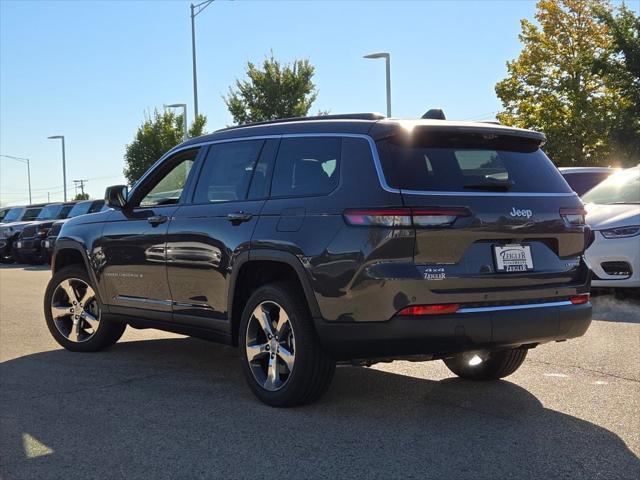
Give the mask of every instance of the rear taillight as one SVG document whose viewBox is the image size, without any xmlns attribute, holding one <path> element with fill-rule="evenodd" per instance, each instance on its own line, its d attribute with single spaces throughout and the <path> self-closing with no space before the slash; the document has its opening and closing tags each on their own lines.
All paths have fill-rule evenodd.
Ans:
<svg viewBox="0 0 640 480">
<path fill-rule="evenodd" d="M 398 208 L 368 209 L 349 209 L 344 212 L 344 218 L 348 224 L 356 226 L 412 227 L 437 227 L 448 226 L 452 224 L 460 217 L 466 217 L 471 216 L 470 210 L 464 207 L 402 207 Z"/>
<path fill-rule="evenodd" d="M 427 315 L 450 314 L 457 312 L 460 307 L 460 304 L 436 304 L 432 305 L 414 305 L 406 307 L 398 312 L 397 315 L 402 316 L 416 316 Z"/>
<path fill-rule="evenodd" d="M 585 225 L 585 219 L 586 211 L 582 208 L 561 208 L 559 212 L 561 217 L 565 223 L 569 226 L 574 225 Z"/>
<path fill-rule="evenodd" d="M 589 294 L 580 294 L 582 295 L 578 295 L 570 297 L 570 300 L 572 304 L 576 305 L 585 304 L 589 302 L 589 298 L 590 298 Z"/>
</svg>

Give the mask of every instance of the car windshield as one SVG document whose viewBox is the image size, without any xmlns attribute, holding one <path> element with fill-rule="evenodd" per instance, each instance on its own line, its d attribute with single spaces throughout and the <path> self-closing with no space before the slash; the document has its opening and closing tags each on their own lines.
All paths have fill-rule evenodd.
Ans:
<svg viewBox="0 0 640 480">
<path fill-rule="evenodd" d="M 632 168 L 620 172 L 611 176 L 593 188 L 582 197 L 583 202 L 587 203 L 604 204 L 640 204 L 640 168 Z"/>
<path fill-rule="evenodd" d="M 17 221 L 20 217 L 20 215 L 23 210 L 22 208 L 13 208 L 8 211 L 3 220 L 3 223 L 7 223 Z"/>
<path fill-rule="evenodd" d="M 48 205 L 43 208 L 35 220 L 47 220 L 56 219 L 62 208 L 62 204 L 54 204 L 52 205 Z"/>
<path fill-rule="evenodd" d="M 70 218 L 74 217 L 88 213 L 93 203 L 94 202 L 80 202 L 82 203 L 78 203 L 72 208 L 66 218 Z"/>
<path fill-rule="evenodd" d="M 33 208 L 31 209 L 27 209 L 21 219 L 23 221 L 31 221 L 36 219 L 39 215 L 42 209 L 43 208 Z"/>
</svg>

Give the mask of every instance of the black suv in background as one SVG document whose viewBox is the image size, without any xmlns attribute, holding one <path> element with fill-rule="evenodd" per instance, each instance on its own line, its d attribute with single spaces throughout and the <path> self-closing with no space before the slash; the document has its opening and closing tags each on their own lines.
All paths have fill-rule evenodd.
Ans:
<svg viewBox="0 0 640 480">
<path fill-rule="evenodd" d="M 37 218 L 45 204 L 35 204 L 24 207 L 13 207 L 8 211 L 0 225 L 0 263 L 13 263 L 16 259 L 14 245 L 23 229 Z"/>
<path fill-rule="evenodd" d="M 543 343 L 583 336 L 591 322 L 590 273 L 582 257 L 590 236 L 581 202 L 540 148 L 545 138 L 541 133 L 495 125 L 434 120 L 399 121 L 368 113 L 273 122 L 225 129 L 181 144 L 162 157 L 130 190 L 123 186 L 107 188 L 106 201 L 112 210 L 71 219 L 64 224 L 57 241 L 44 306 L 47 324 L 56 341 L 71 351 L 95 351 L 116 343 L 128 324 L 135 328 L 157 328 L 239 346 L 247 384 L 262 401 L 275 406 L 301 405 L 317 399 L 329 386 L 337 362 L 369 363 L 394 359 L 443 360 L 454 374 L 470 380 L 492 380 L 510 375 L 522 364 L 529 349 Z"/>
<path fill-rule="evenodd" d="M 54 221 L 66 218 L 76 202 L 67 202 L 65 203 L 54 203 L 46 205 L 40 212 L 34 221 L 24 226 L 14 246 L 16 261 L 20 263 L 33 263 L 31 264 L 43 263 L 45 259 L 45 254 L 42 243 L 46 237 Z"/>
<path fill-rule="evenodd" d="M 99 212 L 101 210 L 105 207 L 105 201 L 101 199 L 99 200 L 92 200 L 80 201 L 74 205 L 65 219 L 54 222 L 48 232 L 46 238 L 42 241 L 43 255 L 45 261 L 50 262 L 54 249 L 57 237 L 64 223 L 70 219 L 82 215 Z"/>
</svg>

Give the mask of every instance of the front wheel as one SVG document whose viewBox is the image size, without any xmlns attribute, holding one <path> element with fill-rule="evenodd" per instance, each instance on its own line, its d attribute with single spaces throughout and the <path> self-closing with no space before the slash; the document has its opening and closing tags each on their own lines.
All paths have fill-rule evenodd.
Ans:
<svg viewBox="0 0 640 480">
<path fill-rule="evenodd" d="M 470 380 L 482 381 L 493 380 L 506 377 L 512 374 L 521 366 L 525 359 L 527 354 L 527 349 L 519 348 L 489 352 L 467 353 L 459 354 L 451 358 L 444 359 L 444 363 L 453 373 L 462 378 Z"/>
<path fill-rule="evenodd" d="M 327 389 L 334 375 L 335 363 L 328 354 L 322 349 L 307 308 L 295 285 L 284 283 L 273 283 L 261 287 L 252 294 L 243 311 L 240 328 L 240 346 L 243 371 L 251 389 L 260 400 L 269 405 L 280 407 L 308 404 L 319 398 Z"/>
<path fill-rule="evenodd" d="M 71 266 L 62 269 L 53 276 L 46 289 L 44 303 L 44 311 L 47 325 L 54 339 L 65 349 L 73 351 L 89 352 L 101 350 L 116 343 L 125 331 L 126 324 L 122 323 L 110 322 L 102 318 L 102 305 L 91 284 L 91 280 L 85 269 L 77 266 Z"/>
</svg>

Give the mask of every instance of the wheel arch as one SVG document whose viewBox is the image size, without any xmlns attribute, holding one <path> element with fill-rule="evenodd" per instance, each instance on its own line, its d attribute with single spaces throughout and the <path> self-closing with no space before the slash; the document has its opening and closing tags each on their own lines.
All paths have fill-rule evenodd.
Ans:
<svg viewBox="0 0 640 480">
<path fill-rule="evenodd" d="M 321 313 L 307 273 L 298 257 L 291 253 L 274 250 L 257 250 L 259 251 L 244 252 L 237 258 L 234 264 L 230 280 L 228 296 L 228 313 L 231 323 L 232 343 L 237 346 L 238 340 L 238 332 L 244 303 L 255 289 L 264 284 L 282 280 L 294 282 L 298 284 L 305 299 L 310 313 L 313 318 L 321 318 Z"/>
<path fill-rule="evenodd" d="M 71 265 L 78 265 L 86 270 L 101 301 L 104 307 L 105 303 L 103 300 L 105 298 L 101 289 L 102 285 L 97 280 L 95 272 L 91 267 L 87 252 L 79 242 L 68 239 L 59 239 L 56 244 L 51 263 L 52 276 L 54 275 L 61 269 Z"/>
</svg>

